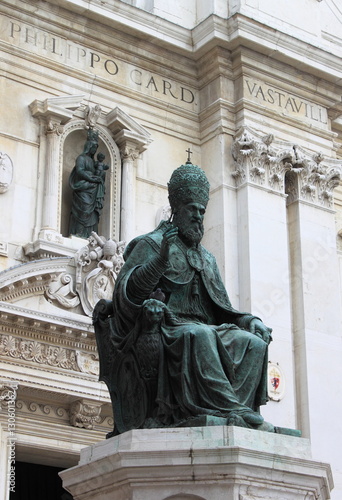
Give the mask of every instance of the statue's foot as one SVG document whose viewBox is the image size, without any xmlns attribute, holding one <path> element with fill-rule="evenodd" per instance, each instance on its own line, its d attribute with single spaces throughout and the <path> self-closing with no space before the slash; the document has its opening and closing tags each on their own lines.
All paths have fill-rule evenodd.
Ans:
<svg viewBox="0 0 342 500">
<path fill-rule="evenodd" d="M 264 420 L 264 418 L 258 413 L 251 411 L 250 412 L 246 412 L 241 414 L 241 415 L 245 422 L 253 426 L 257 426 L 263 424 Z"/>
<path fill-rule="evenodd" d="M 268 422 L 264 421 L 261 425 L 257 427 L 257 430 L 259 430 L 267 432 L 275 432 L 275 428 L 274 425 Z"/>
<path fill-rule="evenodd" d="M 227 420 L 227 425 L 242 427 L 247 427 L 247 425 L 244 419 L 239 415 L 234 412 L 231 412 L 228 417 Z"/>
<path fill-rule="evenodd" d="M 251 411 L 249 412 L 241 413 L 232 411 L 229 415 L 227 419 L 227 425 L 232 425 L 240 427 L 244 427 L 273 433 L 276 432 L 274 425 L 268 422 L 264 421 L 263 417 L 258 413 Z"/>
<path fill-rule="evenodd" d="M 251 410 L 243 410 L 241 411 L 232 411 L 228 416 L 228 425 L 235 425 L 243 427 L 250 427 L 254 428 L 263 424 L 264 420 L 262 416 L 258 413 Z M 235 424 L 232 423 L 235 418 L 237 423 Z"/>
</svg>

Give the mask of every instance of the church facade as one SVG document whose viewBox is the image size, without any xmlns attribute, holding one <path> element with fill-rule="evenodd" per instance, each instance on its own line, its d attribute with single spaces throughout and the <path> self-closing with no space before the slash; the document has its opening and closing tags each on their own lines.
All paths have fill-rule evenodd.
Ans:
<svg viewBox="0 0 342 500">
<path fill-rule="evenodd" d="M 150 231 L 169 214 L 167 183 L 173 170 L 188 159 L 205 170 L 211 186 L 205 222 L 204 244 L 216 257 L 233 306 L 262 318 L 274 331 L 269 353 L 269 403 L 261 410 L 265 419 L 279 426 L 301 430 L 303 437 L 310 439 L 313 459 L 331 464 L 333 479 L 331 498 L 338 500 L 342 493 L 340 451 L 342 440 L 338 415 L 341 408 L 341 367 L 342 189 L 340 184 L 342 160 L 341 6 L 337 0 L 238 0 L 110 0 L 106 2 L 75 0 L 2 0 L 0 7 L 1 98 L 0 139 L 0 440 L 0 497 L 7 500 L 15 480 L 15 461 L 65 468 L 77 464 L 81 448 L 103 439 L 114 426 L 107 386 L 98 381 L 99 366 L 91 315 L 97 300 L 110 297 L 121 267 L 124 247 L 133 237 Z M 72 197 L 68 179 L 90 131 L 96 129 L 107 166 L 104 199 L 98 230 L 87 239 L 68 234 Z"/>
</svg>

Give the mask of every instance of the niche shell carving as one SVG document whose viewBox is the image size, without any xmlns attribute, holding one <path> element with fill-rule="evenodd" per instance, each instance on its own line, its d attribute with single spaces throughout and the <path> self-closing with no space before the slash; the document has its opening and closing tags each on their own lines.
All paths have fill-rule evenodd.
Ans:
<svg viewBox="0 0 342 500">
<path fill-rule="evenodd" d="M 3 193 L 7 191 L 12 181 L 13 177 L 13 164 L 11 158 L 5 153 L 0 151 L 0 193 Z"/>
</svg>

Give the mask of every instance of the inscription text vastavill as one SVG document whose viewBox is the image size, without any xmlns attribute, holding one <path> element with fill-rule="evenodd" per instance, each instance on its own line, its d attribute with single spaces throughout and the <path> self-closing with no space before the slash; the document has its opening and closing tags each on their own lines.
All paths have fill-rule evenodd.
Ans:
<svg viewBox="0 0 342 500">
<path fill-rule="evenodd" d="M 288 116 L 299 117 L 302 119 L 311 121 L 321 126 L 328 124 L 327 110 L 323 107 L 283 90 L 251 78 L 246 78 L 244 81 L 246 93 L 247 97 L 252 99 L 257 102 L 270 109 L 275 109 Z"/>
</svg>

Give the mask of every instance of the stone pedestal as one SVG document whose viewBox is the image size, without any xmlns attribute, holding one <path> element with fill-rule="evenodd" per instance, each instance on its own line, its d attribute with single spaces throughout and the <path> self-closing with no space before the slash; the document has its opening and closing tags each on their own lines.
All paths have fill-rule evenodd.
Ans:
<svg viewBox="0 0 342 500">
<path fill-rule="evenodd" d="M 61 473 L 64 488 L 71 492 L 75 500 L 161 500 L 171 498 L 175 500 L 228 500 L 328 500 L 333 484 L 329 465 L 312 460 L 309 442 L 307 439 L 229 426 L 210 426 L 186 428 L 134 430 L 112 438 L 82 450 L 79 465 Z"/>
</svg>

